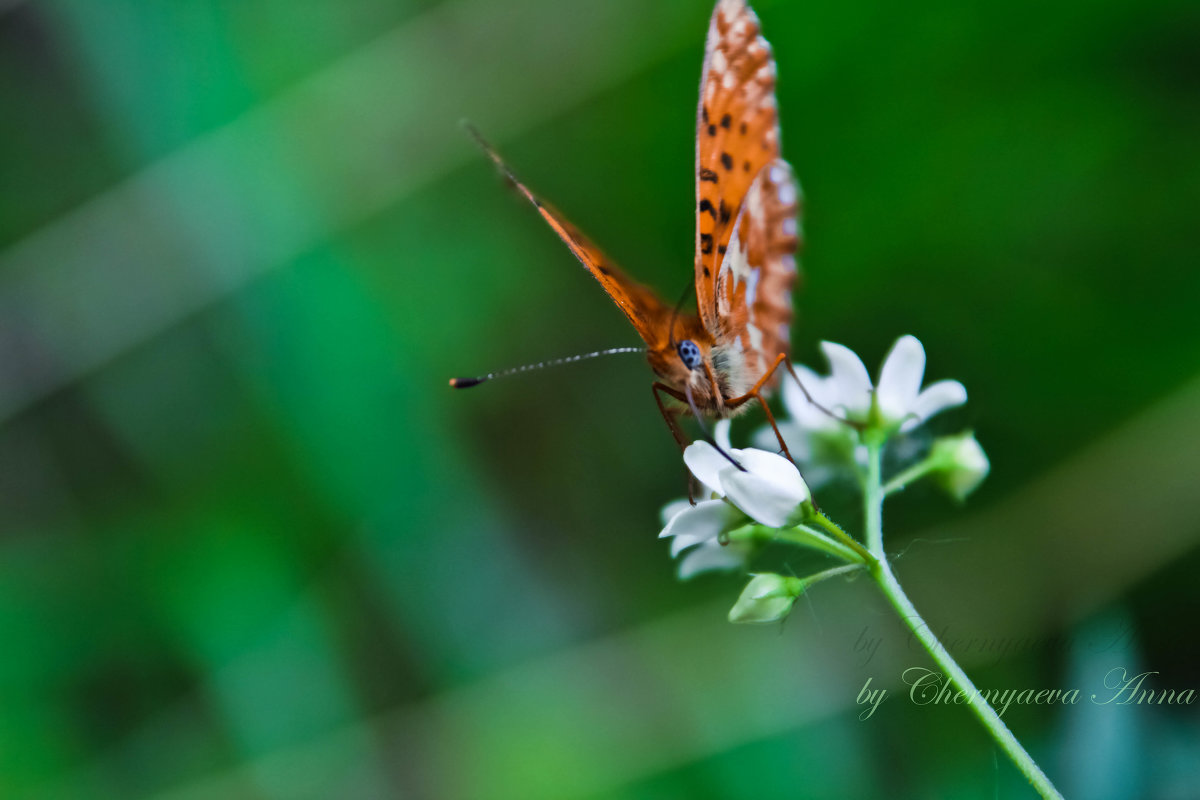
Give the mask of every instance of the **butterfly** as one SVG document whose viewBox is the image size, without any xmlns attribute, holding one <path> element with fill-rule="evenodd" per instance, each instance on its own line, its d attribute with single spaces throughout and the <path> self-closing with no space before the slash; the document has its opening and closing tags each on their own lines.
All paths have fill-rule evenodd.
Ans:
<svg viewBox="0 0 1200 800">
<path fill-rule="evenodd" d="M 696 229 L 694 269 L 696 313 L 685 313 L 627 275 L 574 226 L 521 183 L 492 147 L 472 130 L 486 154 L 528 200 L 620 308 L 645 343 L 647 361 L 657 377 L 652 389 L 658 407 L 680 447 L 688 445 L 677 418 L 690 410 L 699 417 L 728 418 L 745 411 L 753 399 L 761 405 L 778 436 L 778 429 L 765 398 L 778 382 L 777 369 L 788 362 L 793 286 L 798 276 L 795 255 L 802 241 L 798 218 L 802 200 L 800 188 L 788 163 L 780 157 L 779 127 L 775 94 L 776 70 L 770 45 L 762 36 L 757 16 L 744 0 L 719 0 L 712 13 L 707 35 L 696 124 Z M 472 385 L 482 379 L 454 379 L 451 386 Z"/>
</svg>

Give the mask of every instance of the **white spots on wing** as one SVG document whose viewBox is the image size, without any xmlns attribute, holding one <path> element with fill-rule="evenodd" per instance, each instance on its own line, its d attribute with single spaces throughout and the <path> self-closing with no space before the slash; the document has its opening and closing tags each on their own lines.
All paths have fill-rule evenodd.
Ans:
<svg viewBox="0 0 1200 800">
<path fill-rule="evenodd" d="M 748 219 L 754 224 L 765 217 L 761 192 L 755 190 L 758 182 L 757 179 L 747 193 L 744 203 L 745 213 Z M 739 228 L 741 227 L 740 222 L 741 218 L 739 215 Z M 745 243 L 741 246 L 745 249 Z"/>
<path fill-rule="evenodd" d="M 769 178 L 772 183 L 778 184 L 782 184 L 786 179 L 787 174 L 785 168 L 778 164 L 774 164 L 770 167 L 769 174 Z"/>
<path fill-rule="evenodd" d="M 790 272 L 795 272 L 797 267 L 795 257 L 791 254 L 785 254 L 781 259 L 781 264 L 784 270 Z"/>
<path fill-rule="evenodd" d="M 752 310 L 756 302 L 758 285 L 761 275 L 761 271 L 759 267 L 752 267 L 746 276 L 746 302 L 748 307 Z"/>
<path fill-rule="evenodd" d="M 790 324 L 783 322 L 778 325 L 777 337 L 783 342 L 788 342 L 790 338 Z M 790 292 L 787 296 L 790 298 Z"/>
<path fill-rule="evenodd" d="M 747 279 L 747 256 L 744 243 L 741 242 L 735 229 L 734 234 L 731 238 L 726 255 L 721 264 L 722 271 L 727 271 L 733 275 L 735 289 L 737 283 Z"/>
<path fill-rule="evenodd" d="M 730 90 L 734 88 L 737 82 L 737 75 L 732 71 L 724 71 L 722 78 L 722 87 L 726 90 Z"/>
<path fill-rule="evenodd" d="M 770 60 L 771 50 L 769 43 L 759 34 L 748 46 L 746 50 L 751 61 L 756 62 L 765 59 Z"/>
<path fill-rule="evenodd" d="M 788 236 L 795 236 L 797 233 L 797 223 L 794 217 L 789 216 L 783 221 L 782 228 L 784 234 Z"/>
<path fill-rule="evenodd" d="M 780 203 L 786 206 L 793 204 L 796 199 L 796 190 L 794 185 L 789 182 L 784 182 L 780 184 L 778 191 L 778 196 Z"/>
<path fill-rule="evenodd" d="M 746 327 L 748 332 L 751 349 L 757 352 L 761 352 L 763 337 L 762 331 L 752 322 L 748 322 Z"/>
<path fill-rule="evenodd" d="M 712 54 L 711 68 L 717 73 L 726 73 L 728 66 L 728 61 L 723 51 L 717 50 Z"/>
</svg>

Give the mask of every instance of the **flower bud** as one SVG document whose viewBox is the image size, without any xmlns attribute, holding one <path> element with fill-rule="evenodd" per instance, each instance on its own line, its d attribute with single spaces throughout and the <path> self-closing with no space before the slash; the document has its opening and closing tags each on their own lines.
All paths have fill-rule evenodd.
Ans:
<svg viewBox="0 0 1200 800">
<path fill-rule="evenodd" d="M 773 573 L 763 573 L 754 576 L 744 589 L 728 615 L 730 622 L 739 623 L 769 623 L 785 618 L 790 611 L 796 599 L 803 593 L 804 583 L 800 578 L 784 576 Z"/>
<path fill-rule="evenodd" d="M 934 444 L 930 457 L 939 465 L 931 474 L 935 481 L 954 498 L 961 501 L 981 483 L 991 468 L 986 455 L 972 433 L 968 432 L 960 435 L 939 438 Z"/>
</svg>

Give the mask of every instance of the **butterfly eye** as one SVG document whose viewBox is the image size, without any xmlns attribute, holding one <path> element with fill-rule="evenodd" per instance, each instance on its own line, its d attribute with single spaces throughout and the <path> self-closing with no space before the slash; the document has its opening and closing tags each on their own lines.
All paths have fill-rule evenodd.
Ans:
<svg viewBox="0 0 1200 800">
<path fill-rule="evenodd" d="M 686 367 L 690 370 L 696 370 L 702 365 L 702 359 L 699 347 L 692 340 L 685 340 L 678 343 L 677 350 L 680 358 Z"/>
</svg>

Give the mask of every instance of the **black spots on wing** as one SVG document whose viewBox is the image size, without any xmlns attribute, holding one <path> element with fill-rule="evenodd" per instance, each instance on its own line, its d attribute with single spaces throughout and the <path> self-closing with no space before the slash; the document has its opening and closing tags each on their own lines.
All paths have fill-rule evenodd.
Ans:
<svg viewBox="0 0 1200 800">
<path fill-rule="evenodd" d="M 706 278 L 711 276 L 711 274 L 710 270 L 708 266 L 704 266 L 703 269 L 703 274 Z"/>
<path fill-rule="evenodd" d="M 731 217 L 731 212 L 723 198 L 719 205 L 719 221 L 723 224 L 728 222 Z"/>
<path fill-rule="evenodd" d="M 707 110 L 706 106 L 702 106 L 701 110 L 702 112 L 702 118 L 705 123 L 708 123 L 709 119 Z"/>
<path fill-rule="evenodd" d="M 718 250 L 718 254 L 723 255 L 727 252 L 727 246 L 725 245 L 719 245 L 717 249 Z"/>
<path fill-rule="evenodd" d="M 741 135 L 745 135 L 747 132 L 747 126 L 746 122 L 742 122 L 739 127 L 739 131 Z"/>
<path fill-rule="evenodd" d="M 701 252 L 706 255 L 711 254 L 713 249 L 713 239 L 712 235 L 708 233 L 705 233 L 700 235 Z"/>
<path fill-rule="evenodd" d="M 711 203 L 711 201 L 706 198 L 700 201 L 699 208 L 699 213 L 707 212 L 712 216 L 715 221 L 716 217 L 716 213 Z"/>
<path fill-rule="evenodd" d="M 705 168 L 701 168 L 699 172 L 699 180 L 703 182 L 704 181 L 718 182 L 718 177 L 715 171 Z"/>
<path fill-rule="evenodd" d="M 721 162 L 723 166 L 726 170 L 731 170 L 733 167 L 733 160 L 729 153 L 721 153 Z"/>
<path fill-rule="evenodd" d="M 611 275 L 610 270 L 606 266 L 602 264 L 598 264 L 597 269 L 601 274 L 607 276 Z"/>
<path fill-rule="evenodd" d="M 742 161 L 742 172 L 750 172 L 750 161 Z"/>
<path fill-rule="evenodd" d="M 731 114 L 726 113 L 722 118 L 720 122 L 720 126 L 728 130 L 731 126 L 732 122 Z"/>
<path fill-rule="evenodd" d="M 716 132 L 716 126 L 710 123 L 707 128 L 707 132 L 709 136 L 715 136 Z"/>
</svg>

